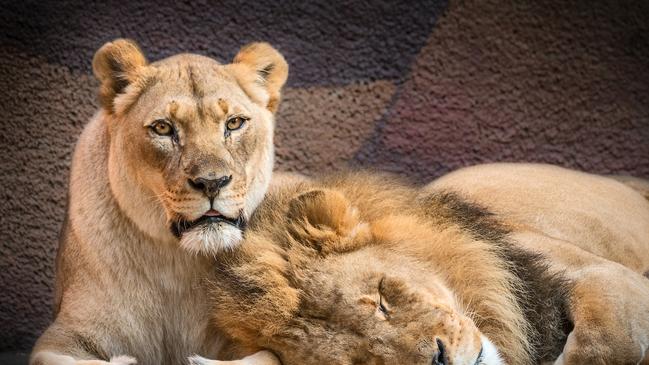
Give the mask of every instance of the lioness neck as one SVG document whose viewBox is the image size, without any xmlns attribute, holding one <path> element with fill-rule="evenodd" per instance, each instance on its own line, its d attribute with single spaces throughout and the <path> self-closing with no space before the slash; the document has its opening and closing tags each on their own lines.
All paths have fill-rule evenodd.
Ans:
<svg viewBox="0 0 649 365">
<path fill-rule="evenodd" d="M 164 239 L 164 234 L 150 227 L 142 229 L 142 224 L 156 224 L 162 230 L 166 229 L 163 218 L 159 215 L 153 202 L 148 202 L 135 182 L 126 179 L 118 181 L 116 188 L 108 177 L 110 141 L 105 120 L 100 112 L 86 127 L 75 150 L 70 183 L 70 202 L 68 210 L 68 223 L 63 234 L 57 267 L 58 302 L 64 297 L 86 298 L 83 307 L 68 303 L 61 311 L 99 323 L 108 333 L 97 333 L 92 336 L 106 337 L 102 346 L 137 357 L 139 364 L 180 363 L 191 353 L 214 354 L 220 347 L 206 320 L 207 302 L 199 288 L 210 265 L 210 259 L 185 252 L 171 239 Z M 131 219 L 138 212 L 146 216 L 141 219 Z M 115 190 L 124 195 L 120 199 L 115 196 Z M 126 190 L 127 183 L 135 184 Z"/>
</svg>

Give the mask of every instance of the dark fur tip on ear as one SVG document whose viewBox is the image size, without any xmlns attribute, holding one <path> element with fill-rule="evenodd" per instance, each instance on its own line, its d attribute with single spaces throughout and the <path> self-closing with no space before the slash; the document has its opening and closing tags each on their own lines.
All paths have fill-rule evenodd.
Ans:
<svg viewBox="0 0 649 365">
<path fill-rule="evenodd" d="M 257 82 L 268 91 L 269 99 L 267 107 L 274 113 L 277 109 L 281 94 L 281 90 L 287 80 L 288 74 L 288 64 L 282 55 L 274 48 L 270 44 L 263 42 L 256 42 L 244 46 L 234 58 L 233 63 L 245 65 L 256 73 Z"/>
<path fill-rule="evenodd" d="M 95 53 L 92 64 L 94 74 L 101 83 L 99 95 L 102 106 L 112 112 L 114 97 L 120 93 L 131 83 L 135 80 L 138 70 L 147 65 L 146 58 L 138 46 L 134 41 L 125 39 L 119 39 L 105 44 Z"/>
</svg>

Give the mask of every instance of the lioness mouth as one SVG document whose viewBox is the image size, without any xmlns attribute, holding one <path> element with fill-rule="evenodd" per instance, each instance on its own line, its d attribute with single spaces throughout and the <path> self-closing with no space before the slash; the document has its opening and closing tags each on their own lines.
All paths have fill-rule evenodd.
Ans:
<svg viewBox="0 0 649 365">
<path fill-rule="evenodd" d="M 236 227 L 242 231 L 245 227 L 245 219 L 241 213 L 237 218 L 230 218 L 222 215 L 217 212 L 210 210 L 204 215 L 193 221 L 179 220 L 172 223 L 171 228 L 173 234 L 178 238 L 179 238 L 187 231 L 200 226 L 207 226 L 211 224 L 225 223 Z"/>
</svg>

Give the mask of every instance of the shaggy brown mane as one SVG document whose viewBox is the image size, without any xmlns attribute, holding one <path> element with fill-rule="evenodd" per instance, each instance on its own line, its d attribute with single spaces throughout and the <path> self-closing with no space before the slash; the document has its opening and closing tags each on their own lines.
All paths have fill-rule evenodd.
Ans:
<svg viewBox="0 0 649 365">
<path fill-rule="evenodd" d="M 341 361 L 346 356 L 360 363 L 374 364 L 366 351 L 404 350 L 401 343 L 375 347 L 367 347 L 377 337 L 379 323 L 357 314 L 364 306 L 356 302 L 359 289 L 368 294 L 371 304 L 376 292 L 372 287 L 382 273 L 397 277 L 391 285 L 399 288 L 388 302 L 409 310 L 400 324 L 395 321 L 388 331 L 395 334 L 413 334 L 403 355 L 420 345 L 416 339 L 420 334 L 411 325 L 428 332 L 436 322 L 422 319 L 431 314 L 430 305 L 445 305 L 443 292 L 435 292 L 430 303 L 422 295 L 439 283 L 450 291 L 457 302 L 457 313 L 463 315 L 497 346 L 507 363 L 530 364 L 553 360 L 560 354 L 572 325 L 568 318 L 567 299 L 571 291 L 571 283 L 550 268 L 546 257 L 519 248 L 512 239 L 509 227 L 494 213 L 452 191 L 423 191 L 385 177 L 352 174 L 344 176 L 300 183 L 273 189 L 251 218 L 245 244 L 236 250 L 219 254 L 212 294 L 215 321 L 246 353 L 269 348 L 288 363 L 319 363 L 323 361 Z M 459 337 L 446 338 L 447 344 L 456 345 Z M 444 328 L 435 330 L 438 336 L 449 336 Z M 318 349 L 327 347 L 337 350 L 323 353 Z M 305 347 L 312 348 L 314 352 L 301 351 Z M 334 303 L 346 303 L 340 308 Z"/>
<path fill-rule="evenodd" d="M 422 197 L 423 202 L 420 206 L 429 207 L 425 212 L 433 218 L 446 220 L 450 223 L 459 225 L 462 229 L 472 234 L 474 238 L 492 243 L 498 255 L 509 265 L 512 272 L 518 280 L 516 294 L 516 299 L 523 311 L 526 319 L 531 324 L 530 342 L 532 346 L 534 362 L 554 360 L 561 353 L 568 334 L 573 328 L 568 316 L 567 299 L 571 289 L 571 283 L 560 275 L 551 272 L 544 256 L 526 251 L 515 246 L 508 241 L 509 229 L 499 221 L 497 216 L 484 207 L 466 200 L 455 192 L 445 191 L 435 193 Z"/>
<path fill-rule="evenodd" d="M 222 286 L 227 286 L 229 292 L 239 294 L 241 300 L 254 301 L 264 296 L 267 291 L 265 287 L 259 284 L 247 276 L 238 274 L 235 270 L 236 267 L 240 267 L 246 259 L 252 260 L 252 257 L 245 257 L 248 255 L 238 255 L 229 253 L 225 253 L 217 266 L 215 266 L 215 273 Z"/>
</svg>

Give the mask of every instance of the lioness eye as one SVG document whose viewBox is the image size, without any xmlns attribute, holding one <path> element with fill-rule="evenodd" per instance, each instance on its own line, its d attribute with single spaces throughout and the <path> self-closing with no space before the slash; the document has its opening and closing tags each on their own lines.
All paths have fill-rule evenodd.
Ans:
<svg viewBox="0 0 649 365">
<path fill-rule="evenodd" d="M 150 126 L 155 133 L 162 136 L 168 136 L 172 134 L 173 132 L 173 127 L 167 122 L 163 120 L 159 120 L 157 121 L 156 121 Z"/>
<path fill-rule="evenodd" d="M 240 128 L 245 124 L 246 120 L 244 117 L 237 116 L 237 117 L 230 118 L 226 123 L 226 127 L 228 131 L 232 131 L 236 130 Z"/>
</svg>

